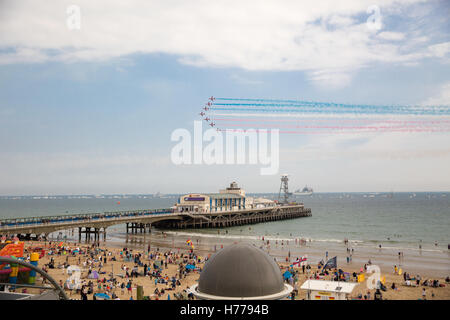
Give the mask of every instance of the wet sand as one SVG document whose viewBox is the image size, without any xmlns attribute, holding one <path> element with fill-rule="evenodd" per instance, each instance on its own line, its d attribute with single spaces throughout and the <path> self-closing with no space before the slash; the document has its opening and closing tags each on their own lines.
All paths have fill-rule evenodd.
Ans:
<svg viewBox="0 0 450 320">
<path fill-rule="evenodd" d="M 264 241 L 260 237 L 242 237 L 229 235 L 222 231 L 220 235 L 200 234 L 189 235 L 183 232 L 165 232 L 157 231 L 150 234 L 121 235 L 115 237 L 108 241 L 109 245 L 121 247 L 125 244 L 137 248 L 146 247 L 149 243 L 153 246 L 158 246 L 173 249 L 186 249 L 186 240 L 191 239 L 198 250 L 204 254 L 213 253 L 223 245 L 227 245 L 237 242 L 245 242 L 260 247 L 281 262 L 284 262 L 290 251 L 291 261 L 295 261 L 296 257 L 307 255 L 310 264 L 317 264 L 321 259 L 326 260 L 326 254 L 328 250 L 328 259 L 337 255 L 338 267 L 358 268 L 371 260 L 372 264 L 378 265 L 384 270 L 392 271 L 395 265 L 412 274 L 422 274 L 431 277 L 445 277 L 450 276 L 450 250 L 432 249 L 401 249 L 402 255 L 399 260 L 398 248 L 370 246 L 366 244 L 354 243 L 345 244 L 343 241 L 334 243 L 326 242 L 306 242 L 302 245 L 299 238 L 296 243 L 295 239 L 273 240 L 274 237 L 264 237 Z M 352 261 L 347 264 L 348 249 L 353 249 Z M 266 245 L 269 239 L 269 246 Z"/>
</svg>

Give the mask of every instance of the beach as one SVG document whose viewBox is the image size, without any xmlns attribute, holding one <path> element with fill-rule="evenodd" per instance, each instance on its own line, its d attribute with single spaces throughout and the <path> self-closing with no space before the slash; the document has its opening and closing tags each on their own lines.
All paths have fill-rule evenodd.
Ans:
<svg viewBox="0 0 450 320">
<path fill-rule="evenodd" d="M 321 248 L 311 244 L 293 240 L 251 240 L 244 238 L 229 238 L 223 230 L 224 235 L 215 237 L 189 236 L 183 233 L 171 232 L 154 232 L 144 235 L 127 235 L 123 239 L 117 238 L 112 241 L 100 242 L 98 246 L 87 243 L 65 242 L 55 241 L 51 242 L 33 241 L 26 242 L 26 248 L 37 247 L 53 247 L 54 254 L 50 255 L 46 254 L 39 262 L 40 266 L 47 265 L 53 257 L 55 268 L 46 271 L 63 285 L 69 276 L 63 264 L 77 266 L 82 270 L 80 280 L 86 285 L 92 280 L 94 291 L 86 296 L 90 301 L 95 293 L 106 293 L 110 296 L 114 293 L 121 300 L 137 299 L 137 286 L 142 286 L 144 294 L 151 300 L 160 300 L 175 299 L 175 295 L 181 294 L 180 298 L 188 299 L 187 289 L 197 283 L 206 259 L 223 247 L 239 242 L 254 244 L 276 259 L 282 273 L 290 267 L 298 256 L 306 256 L 311 267 L 310 274 L 303 274 L 302 269 L 294 266 L 293 270 L 297 271 L 294 288 L 299 290 L 295 300 L 305 299 L 306 292 L 299 289 L 303 282 L 312 277 L 318 269 L 317 262 L 326 259 L 326 253 Z M 364 265 L 369 261 L 381 268 L 381 276 L 387 289 L 383 294 L 383 299 L 394 300 L 421 300 L 425 288 L 425 299 L 444 300 L 450 299 L 450 287 L 444 280 L 449 274 L 445 272 L 447 265 L 444 260 L 434 253 L 427 252 L 413 254 L 405 251 L 399 263 L 397 253 L 390 250 L 369 250 L 356 246 L 352 254 L 352 261 L 346 262 L 347 245 L 342 243 L 328 249 L 328 258 L 338 256 L 338 268 L 349 273 L 365 274 L 366 279 L 370 274 L 364 272 Z M 128 274 L 138 265 L 133 261 L 127 261 L 124 253 L 128 251 L 131 256 L 140 255 L 140 264 L 147 264 L 149 270 L 153 270 L 152 264 L 157 260 L 167 262 L 167 267 L 163 262 L 160 277 L 169 280 L 167 284 L 159 283 L 155 284 L 155 277 L 144 276 L 143 266 L 137 267 L 139 277 L 127 277 L 123 267 L 128 268 Z M 404 286 L 403 274 L 394 273 L 394 265 L 401 268 L 403 273 L 408 273 L 414 280 L 419 274 L 421 279 L 420 284 L 426 279 L 437 280 L 446 286 L 434 288 L 421 286 L 413 287 Z M 372 300 L 375 290 L 368 290 L 366 282 L 358 284 L 349 298 L 354 299 L 363 298 L 369 292 Z M 99 273 L 99 279 L 110 278 L 111 273 L 118 283 L 113 287 L 110 281 L 98 285 L 98 279 L 88 279 L 89 267 Z M 194 264 L 197 269 L 180 275 L 180 267 L 184 269 L 187 264 Z M 81 295 L 74 290 L 66 290 L 70 299 L 81 299 Z M 131 290 L 120 288 L 121 283 L 127 284 L 131 279 Z M 190 248 L 186 243 L 187 238 L 192 241 L 194 248 L 190 256 Z M 84 250 L 84 254 L 75 253 L 69 254 L 76 248 Z M 171 280 L 174 276 L 178 283 L 171 290 Z M 107 260 L 100 268 L 100 257 Z M 330 280 L 332 275 L 326 275 L 320 279 Z M 98 250 L 91 256 L 87 251 Z M 396 285 L 396 290 L 391 289 L 392 283 Z M 153 255 L 151 260 L 149 254 Z"/>
<path fill-rule="evenodd" d="M 94 258 L 89 255 L 45 255 L 39 265 L 47 265 L 52 257 L 55 261 L 55 265 L 62 264 L 77 266 L 82 269 L 82 280 L 88 283 L 86 267 L 82 264 L 88 259 L 92 261 L 91 269 L 99 272 L 101 278 L 113 273 L 119 284 L 129 282 L 120 276 L 127 273 L 120 267 L 127 266 L 130 274 L 135 265 L 132 261 L 123 261 L 124 248 L 135 254 L 141 254 L 141 262 L 149 267 L 154 261 L 148 261 L 148 246 L 153 256 L 159 252 L 158 258 L 169 254 L 167 269 L 163 266 L 162 276 L 175 277 L 182 284 L 161 294 L 161 289 L 172 286 L 160 283 L 155 285 L 153 278 L 141 276 L 132 278 L 132 294 L 115 289 L 119 299 L 136 299 L 136 285 L 143 285 L 144 295 L 154 299 L 174 299 L 173 293 L 182 293 L 199 279 L 199 271 L 191 271 L 179 278 L 180 263 L 185 265 L 189 262 L 180 255 L 187 254 L 190 248 L 185 242 L 190 239 L 195 248 L 194 253 L 201 258 L 196 266 L 203 268 L 206 258 L 219 250 L 236 242 L 248 243 L 262 249 L 284 267 L 291 264 L 299 257 L 307 257 L 307 262 L 312 266 L 310 276 L 316 271 L 318 262 L 337 257 L 337 268 L 350 273 L 359 272 L 369 261 L 380 268 L 388 289 L 382 296 L 387 299 L 420 299 L 424 288 L 428 299 L 449 299 L 448 287 L 436 288 L 424 287 L 413 288 L 403 286 L 403 275 L 394 274 L 394 266 L 416 279 L 419 274 L 422 280 L 431 279 L 445 283 L 444 279 L 450 275 L 450 256 L 448 232 L 450 225 L 450 193 L 395 193 L 392 198 L 382 194 L 344 193 L 325 193 L 303 198 L 305 206 L 313 208 L 311 217 L 220 228 L 180 229 L 159 229 L 153 226 L 150 233 L 126 233 L 125 225 L 118 224 L 107 228 L 106 241 L 101 241 Z M 120 197 L 120 205 L 115 198 L 73 197 L 0 199 L 0 212 L 3 217 L 41 216 L 110 211 L 168 207 L 176 201 L 176 197 L 158 198 L 134 196 Z M 84 235 L 80 244 L 76 229 L 58 231 L 50 234 L 47 242 L 26 241 L 27 246 L 48 246 L 51 240 L 53 246 L 62 242 L 68 253 L 76 247 L 91 248 L 93 242 L 85 242 Z M 64 282 L 69 276 L 64 268 L 56 268 L 47 270 L 56 280 Z M 352 294 L 353 299 L 367 290 L 363 282 L 357 286 Z M 99 271 L 98 255 L 108 252 L 106 264 Z M 300 274 L 296 283 L 299 288 L 305 280 L 307 275 Z M 296 299 L 304 299 L 305 292 L 300 290 Z M 94 292 L 105 292 L 105 288 L 98 289 L 96 279 Z M 71 298 L 80 299 L 80 294 L 72 292 Z M 389 289 L 394 281 L 399 290 Z M 143 274 L 143 266 L 138 266 L 139 272 Z M 156 287 L 160 293 L 155 295 Z M 268 194 L 268 198 L 277 196 Z"/>
</svg>

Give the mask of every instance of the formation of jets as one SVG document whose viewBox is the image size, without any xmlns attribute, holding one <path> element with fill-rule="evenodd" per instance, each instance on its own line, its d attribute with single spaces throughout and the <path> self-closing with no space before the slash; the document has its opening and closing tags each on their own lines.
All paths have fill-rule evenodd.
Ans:
<svg viewBox="0 0 450 320">
<path fill-rule="evenodd" d="M 205 105 L 205 107 L 201 108 L 205 111 L 208 111 L 212 105 L 212 103 L 216 98 L 212 96 L 207 100 L 209 100 Z M 215 125 L 215 123 L 209 118 L 207 117 L 203 119 L 208 122 L 211 120 L 211 123 L 208 124 L 212 127 L 216 126 Z M 206 115 L 206 113 L 202 111 L 198 114 L 203 118 L 204 115 Z M 218 128 L 217 131 L 220 131 Z"/>
</svg>

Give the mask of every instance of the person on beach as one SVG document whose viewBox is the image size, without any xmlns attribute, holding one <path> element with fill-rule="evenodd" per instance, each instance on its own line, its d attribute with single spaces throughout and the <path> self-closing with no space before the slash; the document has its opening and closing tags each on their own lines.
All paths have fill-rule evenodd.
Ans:
<svg viewBox="0 0 450 320">
<path fill-rule="evenodd" d="M 376 291 L 374 295 L 374 300 L 382 300 L 382 294 L 380 290 L 381 289 L 376 289 Z"/>
</svg>

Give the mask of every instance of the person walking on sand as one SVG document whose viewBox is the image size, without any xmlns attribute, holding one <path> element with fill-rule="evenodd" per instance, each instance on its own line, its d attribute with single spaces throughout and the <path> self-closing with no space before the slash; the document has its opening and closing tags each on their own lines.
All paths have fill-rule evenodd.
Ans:
<svg viewBox="0 0 450 320">
<path fill-rule="evenodd" d="M 423 288 L 422 293 L 422 299 L 425 300 L 426 300 L 426 292 L 425 288 Z"/>
</svg>

